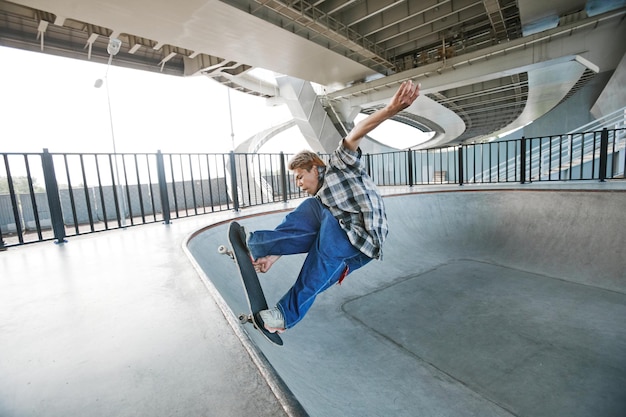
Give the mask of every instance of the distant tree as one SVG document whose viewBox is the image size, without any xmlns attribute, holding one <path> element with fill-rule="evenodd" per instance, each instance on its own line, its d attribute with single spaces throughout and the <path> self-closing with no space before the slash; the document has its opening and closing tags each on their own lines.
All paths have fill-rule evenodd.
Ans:
<svg viewBox="0 0 626 417">
<path fill-rule="evenodd" d="M 28 177 L 24 176 L 19 176 L 17 177 L 12 177 L 12 181 L 15 193 L 20 194 L 28 194 L 29 192 Z M 9 186 L 7 177 L 0 177 L 0 194 L 9 194 Z M 34 192 L 45 192 L 45 189 L 43 187 L 36 185 L 37 181 L 36 178 L 32 178 Z"/>
</svg>

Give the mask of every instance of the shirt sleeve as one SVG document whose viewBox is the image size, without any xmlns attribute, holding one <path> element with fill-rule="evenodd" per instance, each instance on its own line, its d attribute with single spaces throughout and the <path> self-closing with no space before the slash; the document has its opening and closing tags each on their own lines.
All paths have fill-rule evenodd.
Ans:
<svg viewBox="0 0 626 417">
<path fill-rule="evenodd" d="M 362 152 L 359 147 L 356 151 L 347 148 L 343 145 L 344 141 L 342 140 L 339 144 L 338 148 L 335 151 L 331 156 L 331 165 L 332 165 L 339 169 L 344 169 L 355 166 L 359 167 L 361 160 Z"/>
</svg>

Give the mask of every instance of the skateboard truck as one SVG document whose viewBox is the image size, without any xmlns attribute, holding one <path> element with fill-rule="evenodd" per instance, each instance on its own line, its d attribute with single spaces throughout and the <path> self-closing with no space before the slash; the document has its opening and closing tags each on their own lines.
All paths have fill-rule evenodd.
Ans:
<svg viewBox="0 0 626 417">
<path fill-rule="evenodd" d="M 253 325 L 253 327 L 261 331 L 263 331 L 259 326 L 259 325 L 254 319 L 252 314 L 240 313 L 238 316 L 239 323 L 243 325 L 249 323 Z"/>
<path fill-rule="evenodd" d="M 233 251 L 229 250 L 225 245 L 220 245 L 217 250 L 219 254 L 226 255 L 230 257 L 234 262 L 235 260 Z"/>
<path fill-rule="evenodd" d="M 251 314 L 241 313 L 238 315 L 238 319 L 241 324 L 251 323 L 254 324 L 254 322 Z"/>
</svg>

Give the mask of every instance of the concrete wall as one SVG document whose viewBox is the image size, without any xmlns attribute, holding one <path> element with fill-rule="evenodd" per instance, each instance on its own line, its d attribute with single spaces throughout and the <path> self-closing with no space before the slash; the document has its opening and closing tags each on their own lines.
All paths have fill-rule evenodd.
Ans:
<svg viewBox="0 0 626 417">
<path fill-rule="evenodd" d="M 385 254 L 386 261 L 412 263 L 417 268 L 424 264 L 434 265 L 457 259 L 477 259 L 548 276 L 622 292 L 626 292 L 626 257 L 624 253 L 626 237 L 623 232 L 626 191 L 508 190 L 504 191 L 472 191 L 420 194 L 385 199 L 389 212 L 391 231 Z"/>
</svg>

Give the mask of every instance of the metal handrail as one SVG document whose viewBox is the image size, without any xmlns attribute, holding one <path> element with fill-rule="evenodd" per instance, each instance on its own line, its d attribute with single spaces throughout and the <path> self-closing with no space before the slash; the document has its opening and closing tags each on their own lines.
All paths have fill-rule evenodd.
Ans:
<svg viewBox="0 0 626 417">
<path fill-rule="evenodd" d="M 145 153 L 123 154 L 91 153 L 51 153 L 45 150 L 41 153 L 0 153 L 0 248 L 50 240 L 61 242 L 73 236 L 157 222 L 169 223 L 173 219 L 284 201 L 306 196 L 296 187 L 292 174 L 286 169 L 288 154 L 221 154 Z M 626 162 L 626 128 L 597 131 L 420 150 L 411 150 L 363 155 L 363 165 L 376 184 L 380 186 L 520 182 L 623 179 Z M 119 183 L 114 172 L 115 164 L 120 168 Z M 327 161 L 330 155 L 321 155 Z"/>
</svg>

